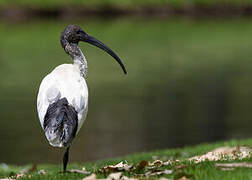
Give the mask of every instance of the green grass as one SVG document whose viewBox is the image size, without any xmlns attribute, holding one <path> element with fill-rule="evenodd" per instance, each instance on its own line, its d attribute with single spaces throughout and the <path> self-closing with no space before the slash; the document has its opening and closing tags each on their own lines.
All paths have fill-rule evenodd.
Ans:
<svg viewBox="0 0 252 180">
<path fill-rule="evenodd" d="M 82 169 L 82 167 L 86 167 L 87 170 L 98 175 L 99 179 L 108 176 L 99 172 L 99 168 L 109 165 L 117 163 L 121 161 L 126 161 L 130 164 L 137 164 L 143 160 L 153 161 L 153 156 L 157 156 L 161 158 L 176 159 L 181 161 L 168 166 L 162 169 L 170 169 L 174 172 L 170 175 L 165 175 L 165 177 L 175 179 L 182 176 L 183 174 L 193 177 L 190 179 L 219 179 L 226 180 L 234 179 L 238 180 L 243 179 L 249 179 L 252 177 L 252 173 L 251 169 L 247 168 L 237 168 L 231 171 L 223 171 L 215 167 L 215 162 L 206 161 L 197 164 L 193 162 L 189 162 L 187 159 L 192 156 L 200 155 L 221 146 L 250 146 L 252 143 L 252 139 L 248 139 L 244 140 L 235 140 L 215 143 L 209 144 L 203 144 L 195 146 L 182 148 L 162 150 L 152 151 L 154 152 L 138 153 L 113 159 L 106 160 L 94 162 L 84 163 L 70 163 L 68 169 Z M 38 166 L 38 170 L 43 169 L 47 171 L 47 175 L 38 175 L 37 172 L 29 173 L 27 175 L 32 175 L 32 179 L 80 179 L 86 176 L 86 175 L 70 173 L 71 174 L 63 174 L 59 173 L 61 170 L 61 165 L 56 165 L 42 164 Z M 6 177 L 12 174 L 18 173 L 23 169 L 27 169 L 30 165 L 24 166 L 15 166 L 11 165 L 4 169 L 3 169 L 1 164 L 0 169 L 0 178 Z M 219 161 L 220 162 L 252 162 L 252 158 L 248 158 L 243 160 Z M 182 164 L 186 166 L 181 169 L 174 168 L 177 166 L 182 165 Z M 128 173 L 124 174 L 128 176 L 132 175 Z M 155 179 L 162 176 L 154 176 Z M 25 177 L 19 179 L 30 179 Z"/>
</svg>

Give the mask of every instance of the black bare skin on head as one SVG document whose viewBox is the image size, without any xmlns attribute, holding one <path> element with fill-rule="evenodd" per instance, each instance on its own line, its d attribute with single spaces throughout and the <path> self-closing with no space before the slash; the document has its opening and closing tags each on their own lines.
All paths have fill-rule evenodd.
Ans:
<svg viewBox="0 0 252 180">
<path fill-rule="evenodd" d="M 71 44 L 76 44 L 78 45 L 79 40 L 80 42 L 81 35 L 86 34 L 81 28 L 80 26 L 74 25 L 68 25 L 63 31 L 61 34 L 61 39 L 60 37 L 61 44 L 64 50 L 65 48 L 68 43 Z"/>
<path fill-rule="evenodd" d="M 61 44 L 65 51 L 73 58 L 78 57 L 82 55 L 81 51 L 78 47 L 78 42 L 81 41 L 86 42 L 95 46 L 101 49 L 110 55 L 119 63 L 125 74 L 127 74 L 126 68 L 125 67 L 120 59 L 114 51 L 113 51 L 107 46 L 100 41 L 84 32 L 79 26 L 75 25 L 68 25 L 61 34 Z"/>
</svg>

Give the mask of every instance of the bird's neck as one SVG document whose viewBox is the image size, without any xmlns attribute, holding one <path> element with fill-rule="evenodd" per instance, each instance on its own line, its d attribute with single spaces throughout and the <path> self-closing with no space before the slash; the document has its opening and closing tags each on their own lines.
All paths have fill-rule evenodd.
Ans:
<svg viewBox="0 0 252 180">
<path fill-rule="evenodd" d="M 80 71 L 81 76 L 84 76 L 82 77 L 87 78 L 88 68 L 86 59 L 84 55 L 80 49 L 79 47 L 80 54 L 77 56 L 76 56 L 73 58 L 74 64 L 78 66 Z"/>
<path fill-rule="evenodd" d="M 69 54 L 72 58 L 73 60 L 75 65 L 77 65 L 80 71 L 81 76 L 84 76 L 82 77 L 87 78 L 88 68 L 86 59 L 84 55 L 78 45 L 79 44 L 70 44 L 65 47 L 65 48 Z"/>
</svg>

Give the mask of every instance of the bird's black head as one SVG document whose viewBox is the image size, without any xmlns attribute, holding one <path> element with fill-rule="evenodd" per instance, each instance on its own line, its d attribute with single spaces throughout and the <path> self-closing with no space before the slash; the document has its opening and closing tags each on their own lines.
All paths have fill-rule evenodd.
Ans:
<svg viewBox="0 0 252 180">
<path fill-rule="evenodd" d="M 64 49 L 68 42 L 69 43 L 75 43 L 79 44 L 78 43 L 81 39 L 82 37 L 87 35 L 81 28 L 80 26 L 74 25 L 68 25 L 61 34 L 61 44 Z"/>
<path fill-rule="evenodd" d="M 66 52 L 67 50 L 66 46 L 69 45 L 74 44 L 78 45 L 78 42 L 81 41 L 89 43 L 103 50 L 109 54 L 119 63 L 125 74 L 127 74 L 127 72 L 122 62 L 118 56 L 108 47 L 101 42 L 100 41 L 84 32 L 79 26 L 75 25 L 68 25 L 61 34 L 61 44 L 63 48 L 64 48 Z M 68 51 L 67 53 L 69 53 Z"/>
</svg>

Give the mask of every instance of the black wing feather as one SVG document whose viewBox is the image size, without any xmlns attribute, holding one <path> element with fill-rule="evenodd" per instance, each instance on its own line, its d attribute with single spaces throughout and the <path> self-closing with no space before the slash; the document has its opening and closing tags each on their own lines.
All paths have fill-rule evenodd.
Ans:
<svg viewBox="0 0 252 180">
<path fill-rule="evenodd" d="M 66 98 L 63 98 L 49 105 L 47 112 L 44 119 L 44 123 L 43 125 L 45 132 L 49 132 L 57 137 L 61 137 L 60 138 L 64 146 L 67 147 L 69 146 L 72 140 L 75 136 L 77 131 L 78 125 L 78 115 L 74 107 L 69 104 Z"/>
</svg>

